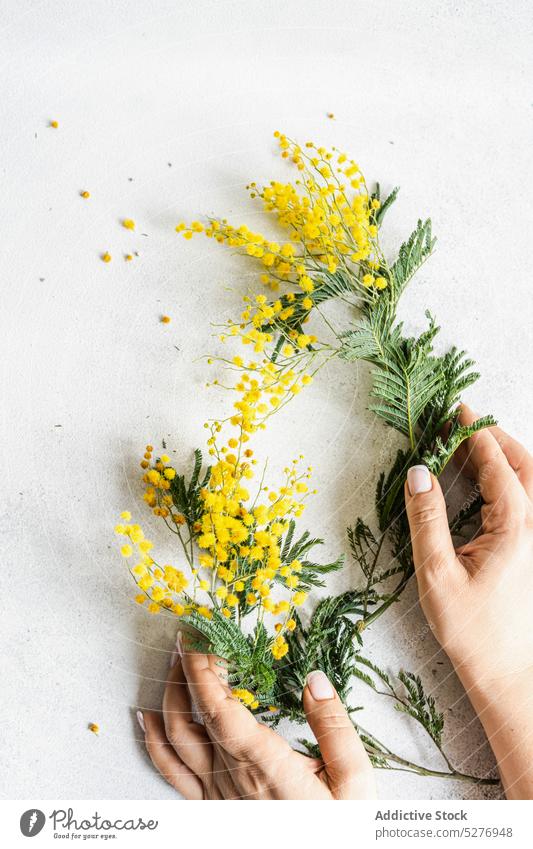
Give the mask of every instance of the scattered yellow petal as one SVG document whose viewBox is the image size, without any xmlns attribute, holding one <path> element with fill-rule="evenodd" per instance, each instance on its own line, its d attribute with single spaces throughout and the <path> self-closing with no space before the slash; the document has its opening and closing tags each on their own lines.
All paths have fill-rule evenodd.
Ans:
<svg viewBox="0 0 533 849">
<path fill-rule="evenodd" d="M 103 262 L 108 263 L 112 260 L 112 257 L 110 253 L 106 251 L 103 255 L 102 253 L 101 260 L 102 258 Z"/>
<path fill-rule="evenodd" d="M 86 199 L 90 197 L 90 195 L 89 191 L 85 190 L 79 193 L 82 195 L 80 196 Z"/>
<path fill-rule="evenodd" d="M 161 322 L 162 323 L 167 324 L 171 322 L 171 318 L 167 315 L 163 315 L 160 320 Z"/>
<path fill-rule="evenodd" d="M 124 228 L 126 229 L 133 230 L 135 229 L 135 222 L 131 219 L 124 219 L 122 223 Z"/>
<path fill-rule="evenodd" d="M 54 128 L 58 128 L 59 125 L 57 120 L 53 120 L 51 121 L 50 122 L 50 127 Z"/>
<path fill-rule="evenodd" d="M 98 724 L 94 723 L 90 723 L 87 728 L 92 732 L 97 735 L 99 732 L 100 728 Z"/>
</svg>

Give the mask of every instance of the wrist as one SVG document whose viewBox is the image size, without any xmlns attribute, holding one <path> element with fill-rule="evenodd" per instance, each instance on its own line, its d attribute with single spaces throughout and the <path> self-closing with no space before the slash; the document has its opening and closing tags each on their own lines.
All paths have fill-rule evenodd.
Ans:
<svg viewBox="0 0 533 849">
<path fill-rule="evenodd" d="M 484 663 L 456 663 L 452 660 L 455 670 L 466 692 L 474 706 L 480 705 L 488 710 L 498 712 L 519 709 L 523 703 L 522 698 L 518 699 L 518 695 L 522 696 L 533 696 L 533 667 L 497 674 L 492 665 Z"/>
<path fill-rule="evenodd" d="M 495 756 L 507 798 L 522 799 L 533 799 L 533 668 L 510 672 L 499 676 L 489 675 L 486 671 L 458 666 L 457 673 L 484 729 L 489 743 Z"/>
</svg>

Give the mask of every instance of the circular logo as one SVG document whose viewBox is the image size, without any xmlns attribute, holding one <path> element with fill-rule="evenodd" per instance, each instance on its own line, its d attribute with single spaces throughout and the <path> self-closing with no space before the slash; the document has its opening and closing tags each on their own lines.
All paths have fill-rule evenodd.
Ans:
<svg viewBox="0 0 533 849">
<path fill-rule="evenodd" d="M 20 819 L 20 829 L 23 835 L 27 837 L 33 837 L 40 833 L 45 824 L 46 818 L 44 813 L 38 809 L 29 809 L 23 813 Z"/>
</svg>

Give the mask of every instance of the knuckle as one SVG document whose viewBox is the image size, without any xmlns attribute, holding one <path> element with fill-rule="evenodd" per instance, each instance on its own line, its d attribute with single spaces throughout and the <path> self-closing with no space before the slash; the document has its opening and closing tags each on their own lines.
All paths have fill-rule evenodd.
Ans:
<svg viewBox="0 0 533 849">
<path fill-rule="evenodd" d="M 166 728 L 166 733 L 167 739 L 170 745 L 176 750 L 178 750 L 182 742 L 182 736 L 179 732 L 177 728 L 172 726 L 172 724 Z"/>
<path fill-rule="evenodd" d="M 202 720 L 207 727 L 214 732 L 217 732 L 220 728 L 221 722 L 221 718 L 219 710 L 209 706 L 204 706 L 201 710 L 201 716 Z"/>
<path fill-rule="evenodd" d="M 327 711 L 320 716 L 320 725 L 317 736 L 318 739 L 331 732 L 338 730 L 347 728 L 347 722 L 346 715 L 333 711 Z"/>
<path fill-rule="evenodd" d="M 411 513 L 411 517 L 417 526 L 427 526 L 439 520 L 441 516 L 441 510 L 435 505 L 424 505 L 426 506 L 415 507 Z"/>
<path fill-rule="evenodd" d="M 420 564 L 420 570 L 428 579 L 441 580 L 439 579 L 448 573 L 449 560 L 439 551 L 435 551 L 426 557 Z"/>
<path fill-rule="evenodd" d="M 481 514 L 483 525 L 489 529 L 497 528 L 499 531 L 514 533 L 527 525 L 527 515 L 522 504 L 519 500 L 512 504 L 505 502 L 502 499 L 494 503 L 482 506 Z"/>
</svg>

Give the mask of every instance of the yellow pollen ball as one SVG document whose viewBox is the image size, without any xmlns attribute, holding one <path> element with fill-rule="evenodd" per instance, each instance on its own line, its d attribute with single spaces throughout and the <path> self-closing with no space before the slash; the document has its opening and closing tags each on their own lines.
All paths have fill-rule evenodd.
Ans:
<svg viewBox="0 0 533 849">
<path fill-rule="evenodd" d="M 99 725 L 95 723 L 91 723 L 88 725 L 88 729 L 95 734 L 98 734 L 100 729 Z"/>
<path fill-rule="evenodd" d="M 126 229 L 130 230 L 134 230 L 135 228 L 135 222 L 131 219 L 124 219 L 122 223 L 123 227 Z"/>
<path fill-rule="evenodd" d="M 86 199 L 90 197 L 90 193 L 87 191 L 85 190 L 80 193 L 82 198 L 84 198 Z"/>
<path fill-rule="evenodd" d="M 101 258 L 103 262 L 108 263 L 112 260 L 112 257 L 110 253 L 106 251 L 106 252 L 102 254 Z"/>
<path fill-rule="evenodd" d="M 160 321 L 164 324 L 168 324 L 171 322 L 171 318 L 167 315 L 162 315 Z"/>
</svg>

